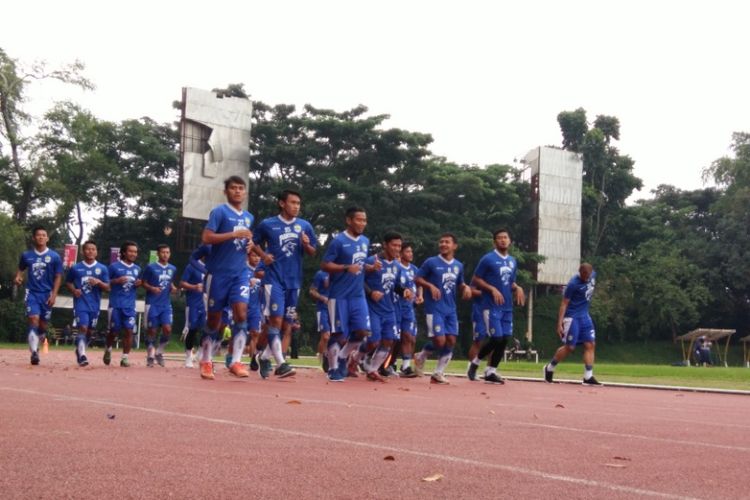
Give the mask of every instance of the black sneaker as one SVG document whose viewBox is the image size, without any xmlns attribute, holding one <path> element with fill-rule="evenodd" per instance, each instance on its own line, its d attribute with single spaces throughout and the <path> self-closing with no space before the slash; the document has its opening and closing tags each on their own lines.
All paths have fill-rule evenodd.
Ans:
<svg viewBox="0 0 750 500">
<path fill-rule="evenodd" d="M 544 378 L 546 383 L 552 383 L 553 381 L 554 372 L 548 370 L 548 364 L 544 365 L 543 370 Z"/>
<path fill-rule="evenodd" d="M 467 376 L 469 380 L 474 381 L 478 380 L 477 379 L 476 375 L 479 367 L 480 366 L 472 362 L 469 367 L 467 372 Z"/>
<path fill-rule="evenodd" d="M 147 367 L 154 367 L 154 358 L 152 357 L 147 357 Z"/>
<path fill-rule="evenodd" d="M 79 355 L 78 362 L 79 366 L 82 367 L 88 366 L 89 362 L 88 361 L 86 355 L 81 355 L 80 357 Z"/>
<path fill-rule="evenodd" d="M 584 378 L 582 382 L 583 385 L 601 386 L 602 384 L 596 380 L 594 376 L 589 377 L 591 378 Z"/>
<path fill-rule="evenodd" d="M 163 355 L 164 354 L 156 354 L 155 357 L 155 359 L 159 366 L 164 367 L 165 367 L 165 361 Z"/>
<path fill-rule="evenodd" d="M 251 361 L 250 362 L 249 367 L 251 371 L 258 371 L 259 369 L 259 364 L 257 358 L 258 354 L 257 353 L 251 357 Z"/>
<path fill-rule="evenodd" d="M 259 373 L 262 379 L 267 379 L 270 375 L 273 369 L 272 364 L 270 360 L 265 360 L 261 358 L 259 361 Z"/>
<path fill-rule="evenodd" d="M 329 363 L 328 358 L 325 354 L 322 358 L 322 370 L 327 373 L 329 372 L 330 367 Z"/>
<path fill-rule="evenodd" d="M 278 366 L 275 371 L 274 374 L 280 378 L 285 378 L 296 374 L 296 370 L 289 365 L 289 364 L 285 362 Z"/>
<path fill-rule="evenodd" d="M 411 366 L 410 366 L 405 369 L 401 370 L 400 375 L 404 378 L 415 378 L 418 376 Z"/>
<path fill-rule="evenodd" d="M 501 384 L 501 385 L 505 383 L 503 379 L 495 373 L 491 373 L 484 376 L 485 383 L 497 384 Z"/>
<path fill-rule="evenodd" d="M 30 361 L 31 365 L 39 365 L 40 361 L 40 359 L 39 355 L 37 351 L 33 351 L 31 354 Z"/>
</svg>

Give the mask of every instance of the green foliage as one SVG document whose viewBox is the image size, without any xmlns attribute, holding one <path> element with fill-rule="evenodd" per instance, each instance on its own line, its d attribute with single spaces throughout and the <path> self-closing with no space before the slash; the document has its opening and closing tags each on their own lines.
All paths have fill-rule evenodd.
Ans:
<svg viewBox="0 0 750 500">
<path fill-rule="evenodd" d="M 0 288 L 8 288 L 17 269 L 18 259 L 25 246 L 25 236 L 23 228 L 6 215 L 0 212 Z"/>
<path fill-rule="evenodd" d="M 12 300 L 2 299 L 0 302 L 0 341 L 9 342 L 21 342 L 26 340 L 27 324 L 23 300 Z"/>
</svg>

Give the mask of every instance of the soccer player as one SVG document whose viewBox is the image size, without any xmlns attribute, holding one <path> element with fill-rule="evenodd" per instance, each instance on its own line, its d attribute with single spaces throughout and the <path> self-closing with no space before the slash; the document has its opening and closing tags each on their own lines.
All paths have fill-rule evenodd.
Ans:
<svg viewBox="0 0 750 500">
<path fill-rule="evenodd" d="M 133 333 L 136 323 L 136 290 L 142 283 L 140 278 L 141 270 L 139 266 L 135 264 L 138 254 L 138 245 L 132 241 L 125 241 L 120 248 L 120 257 L 118 261 L 110 265 L 108 269 L 110 280 L 109 315 L 109 321 L 110 329 L 107 336 L 104 358 L 104 364 L 109 365 L 111 358 L 111 352 L 115 335 L 123 331 L 123 353 L 120 363 L 121 368 L 130 366 L 128 357 L 131 349 Z"/>
<path fill-rule="evenodd" d="M 202 331 L 206 323 L 206 314 L 204 290 L 204 282 L 206 271 L 204 263 L 205 255 L 201 254 L 198 259 L 191 259 L 183 272 L 179 286 L 181 289 L 185 290 L 186 302 L 186 308 L 185 313 L 186 321 L 186 325 L 183 331 L 183 338 L 185 346 L 185 368 L 193 368 L 193 350 L 195 343 L 195 338 L 198 331 Z"/>
<path fill-rule="evenodd" d="M 374 350 L 370 360 L 366 360 L 363 364 L 368 380 L 384 382 L 383 377 L 378 373 L 378 369 L 390 353 L 394 343 L 399 339 L 399 329 L 397 323 L 397 295 L 395 291 L 396 287 L 400 283 L 398 258 L 401 250 L 402 238 L 398 233 L 389 232 L 384 235 L 382 254 L 369 257 L 365 262 L 373 269 L 365 274 L 365 288 L 371 327 L 371 335 L 367 338 L 368 352 Z M 405 288 L 404 292 L 406 298 L 411 298 L 411 291 Z"/>
<path fill-rule="evenodd" d="M 62 261 L 59 254 L 47 247 L 48 237 L 46 229 L 41 226 L 35 226 L 32 230 L 33 249 L 23 252 L 20 258 L 17 272 L 13 282 L 19 287 L 23 282 L 23 272 L 28 270 L 25 303 L 29 327 L 28 334 L 28 343 L 31 354 L 30 361 L 32 365 L 38 365 L 40 361 L 38 350 L 40 341 L 44 340 L 49 322 L 51 318 L 51 309 L 56 300 L 62 278 Z"/>
<path fill-rule="evenodd" d="M 480 349 L 478 355 L 472 359 L 467 375 L 470 380 L 475 380 L 480 361 L 489 354 L 490 359 L 484 375 L 485 383 L 504 384 L 503 380 L 497 373 L 497 367 L 503 358 L 508 339 L 512 337 L 513 317 L 513 297 L 518 305 L 525 304 L 525 295 L 523 289 L 516 284 L 517 260 L 508 253 L 511 243 L 510 232 L 506 229 L 498 229 L 493 234 L 494 250 L 484 255 L 480 260 L 475 270 L 472 283 L 482 291 L 482 319 L 484 323 L 484 329 L 489 338 L 485 345 Z"/>
<path fill-rule="evenodd" d="M 280 377 L 294 376 L 295 371 L 284 359 L 284 353 L 288 349 L 291 339 L 291 326 L 294 321 L 302 280 L 302 260 L 304 254 L 314 255 L 317 244 L 317 238 L 310 223 L 298 217 L 301 206 L 301 194 L 291 190 L 285 190 L 276 198 L 280 214 L 263 220 L 255 229 L 253 237 L 254 246 L 253 251 L 261 257 L 265 266 L 265 273 L 263 284 L 265 299 L 264 315 L 267 319 L 267 346 L 260 358 L 260 370 L 261 376 L 267 377 L 271 370 L 270 357 L 274 357 L 277 363 L 275 374 Z M 283 328 L 283 342 L 281 338 Z"/>
<path fill-rule="evenodd" d="M 163 353 L 171 335 L 173 316 L 173 312 L 170 298 L 171 294 L 178 290 L 173 283 L 177 273 L 176 267 L 168 262 L 172 252 L 167 244 L 158 244 L 157 249 L 158 261 L 147 265 L 142 275 L 142 285 L 146 290 L 147 346 L 147 367 L 153 367 L 155 360 L 160 366 L 165 367 Z M 159 341 L 158 348 L 154 346 L 157 331 L 160 327 L 162 332 Z"/>
<path fill-rule="evenodd" d="M 98 254 L 97 245 L 90 240 L 83 243 L 83 250 L 84 260 L 73 265 L 68 272 L 66 279 L 66 285 L 74 297 L 74 316 L 80 333 L 75 338 L 76 352 L 76 358 L 78 365 L 83 367 L 89 364 L 86 354 L 86 347 L 95 328 L 100 311 L 101 292 L 110 290 L 108 268 L 96 260 Z"/>
<path fill-rule="evenodd" d="M 329 363 L 326 354 L 328 342 L 330 338 L 331 326 L 328 311 L 328 299 L 330 284 L 330 278 L 329 274 L 323 271 L 317 271 L 313 278 L 312 284 L 309 289 L 309 295 L 315 301 L 316 307 L 316 320 L 317 330 L 320 336 L 317 348 L 317 353 L 322 363 L 323 371 L 328 372 Z"/>
<path fill-rule="evenodd" d="M 451 233 L 445 233 L 438 239 L 439 255 L 428 258 L 418 270 L 415 283 L 425 289 L 425 308 L 428 336 L 431 340 L 415 358 L 416 372 L 421 375 L 425 361 L 432 351 L 437 350 L 438 354 L 437 366 L 431 377 L 430 383 L 449 384 L 444 375 L 444 371 L 451 358 L 459 331 L 456 308 L 456 293 L 460 292 L 464 300 L 471 299 L 471 288 L 464 282 L 463 264 L 453 257 L 458 246 L 456 237 Z"/>
<path fill-rule="evenodd" d="M 405 242 L 402 246 L 399 259 L 400 268 L 399 273 L 400 287 L 405 290 L 410 290 L 410 295 L 408 299 L 403 295 L 398 295 L 398 304 L 400 336 L 400 346 L 402 361 L 400 376 L 407 378 L 412 378 L 418 376 L 411 366 L 416 341 L 417 327 L 415 311 L 415 305 L 423 304 L 423 287 L 416 287 L 415 278 L 418 269 L 413 263 L 413 243 Z"/>
<path fill-rule="evenodd" d="M 247 253 L 252 243 L 252 233 L 250 229 L 254 216 L 241 208 L 247 196 L 247 188 L 245 180 L 237 176 L 231 176 L 224 181 L 224 193 L 228 202 L 213 208 L 202 234 L 202 242 L 212 246 L 206 261 L 207 274 L 206 281 L 206 289 L 208 304 L 207 326 L 202 335 L 200 368 L 201 378 L 214 380 L 212 357 L 215 344 L 221 341 L 219 330 L 223 308 L 231 305 L 234 322 L 232 326 L 232 340 L 233 354 L 229 372 L 238 377 L 248 377 L 249 373 L 240 361 L 247 341 L 247 302 L 249 294 L 249 279 L 247 263 Z"/>
<path fill-rule="evenodd" d="M 593 369 L 595 350 L 595 328 L 589 313 L 589 307 L 594 292 L 596 275 L 590 263 L 582 263 L 579 268 L 578 274 L 574 275 L 565 287 L 558 314 L 557 332 L 564 344 L 555 353 L 552 359 L 543 369 L 545 382 L 552 383 L 555 367 L 569 355 L 579 343 L 584 345 L 583 359 L 585 367 L 583 385 L 601 385 L 593 375 Z"/>
<path fill-rule="evenodd" d="M 249 349 L 248 353 L 253 360 L 255 356 L 257 343 L 260 335 L 262 324 L 263 314 L 261 302 L 262 281 L 265 271 L 260 261 L 260 256 L 254 252 L 250 251 L 247 256 L 247 263 L 249 271 L 248 321 L 247 320 L 250 339 L 248 343 Z"/>
<path fill-rule="evenodd" d="M 348 373 L 347 361 L 351 353 L 357 351 L 363 339 L 369 335 L 370 321 L 364 287 L 364 271 L 379 270 L 381 265 L 379 259 L 372 265 L 366 265 L 366 260 L 370 241 L 362 234 L 367 224 L 367 216 L 365 210 L 359 207 L 350 207 L 345 213 L 346 229 L 334 238 L 322 259 L 321 269 L 329 274 L 331 281 L 328 300 L 329 316 L 333 324 L 327 352 L 329 364 L 328 379 L 337 382 L 343 381 Z"/>
</svg>

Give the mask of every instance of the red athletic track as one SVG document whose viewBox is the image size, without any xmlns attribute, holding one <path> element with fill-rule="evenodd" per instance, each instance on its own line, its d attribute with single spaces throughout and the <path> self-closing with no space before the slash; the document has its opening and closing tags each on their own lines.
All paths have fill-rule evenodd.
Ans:
<svg viewBox="0 0 750 500">
<path fill-rule="evenodd" d="M 748 498 L 748 482 L 745 468 L 750 456 L 750 397 L 606 387 L 600 388 L 515 381 L 501 387 L 454 378 L 449 386 L 431 386 L 426 378 L 375 383 L 360 378 L 337 384 L 328 382 L 320 370 L 301 370 L 294 379 L 261 381 L 255 372 L 249 379 L 234 379 L 218 365 L 216 381 L 200 380 L 197 369 L 185 369 L 173 360 L 164 368 L 146 368 L 141 353 L 134 355 L 134 367 L 121 369 L 117 352 L 110 367 L 102 366 L 101 351 L 89 352 L 93 367 L 74 367 L 72 351 L 43 354 L 41 366 L 31 367 L 26 351 L 0 350 L 0 495 L 4 498 L 210 498 L 385 498 Z M 438 473 L 444 477 L 437 482 L 422 481 Z"/>
</svg>

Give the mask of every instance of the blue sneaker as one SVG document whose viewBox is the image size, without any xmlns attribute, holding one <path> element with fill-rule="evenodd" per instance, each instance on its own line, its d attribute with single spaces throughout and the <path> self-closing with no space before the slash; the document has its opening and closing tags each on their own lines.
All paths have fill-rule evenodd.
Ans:
<svg viewBox="0 0 750 500">
<path fill-rule="evenodd" d="M 329 381 L 334 382 L 344 382 L 346 377 L 338 370 L 331 369 L 328 373 L 327 377 Z"/>
<path fill-rule="evenodd" d="M 225 355 L 225 365 L 228 370 L 231 366 L 232 357 L 229 353 Z"/>
<path fill-rule="evenodd" d="M 269 360 L 260 359 L 260 367 L 259 371 L 261 378 L 266 379 L 269 377 L 273 369 L 271 361 Z"/>
</svg>

